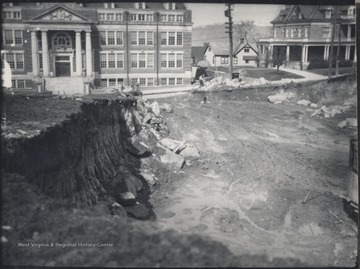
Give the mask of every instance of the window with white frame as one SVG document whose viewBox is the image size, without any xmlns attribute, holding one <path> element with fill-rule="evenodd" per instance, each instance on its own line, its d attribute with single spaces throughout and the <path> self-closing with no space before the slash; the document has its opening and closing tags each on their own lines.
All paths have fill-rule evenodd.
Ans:
<svg viewBox="0 0 360 269">
<path fill-rule="evenodd" d="M 183 83 L 183 78 L 178 78 L 172 77 L 166 78 L 162 77 L 160 81 L 161 85 L 182 85 Z"/>
<path fill-rule="evenodd" d="M 183 32 L 161 32 L 161 45 L 178 46 L 182 46 L 183 44 Z"/>
<path fill-rule="evenodd" d="M 131 80 L 131 84 L 134 85 L 136 85 L 138 83 L 138 79 L 136 78 L 132 78 Z"/>
<path fill-rule="evenodd" d="M 161 14 L 161 18 L 160 16 L 162 22 L 166 22 L 167 20 L 167 15 L 163 14 Z"/>
<path fill-rule="evenodd" d="M 178 85 L 182 85 L 183 83 L 183 78 L 177 78 L 176 84 Z"/>
<path fill-rule="evenodd" d="M 249 48 L 245 48 L 244 51 L 244 53 L 249 53 L 250 51 L 250 49 Z"/>
<path fill-rule="evenodd" d="M 23 35 L 22 30 L 3 30 L 3 44 L 9 44 L 22 45 L 23 43 Z"/>
<path fill-rule="evenodd" d="M 131 45 L 153 45 L 154 43 L 154 33 L 151 31 L 134 31 L 130 32 L 130 41 Z"/>
<path fill-rule="evenodd" d="M 233 62 L 235 65 L 238 64 L 238 60 L 237 57 L 234 57 L 233 60 Z"/>
<path fill-rule="evenodd" d="M 298 30 L 298 37 L 301 38 L 302 32 L 302 27 L 299 27 Z"/>
<path fill-rule="evenodd" d="M 104 7 L 107 8 L 115 8 L 115 3 L 111 2 L 112 3 L 104 3 Z"/>
<path fill-rule="evenodd" d="M 273 35 L 275 39 L 277 36 L 277 30 L 278 29 L 274 28 L 274 32 Z"/>
<path fill-rule="evenodd" d="M 353 17 L 355 16 L 355 10 L 356 10 L 354 6 L 352 6 L 348 8 L 348 14 L 347 12 L 348 16 Z"/>
<path fill-rule="evenodd" d="M 183 22 L 183 18 L 184 20 L 183 15 L 177 15 L 176 18 L 177 18 L 176 21 L 179 22 Z"/>
<path fill-rule="evenodd" d="M 174 2 L 170 2 L 169 5 L 169 10 L 175 10 L 176 8 L 176 3 Z"/>
<path fill-rule="evenodd" d="M 100 68 L 108 69 L 111 68 L 123 68 L 124 66 L 124 53 L 122 52 L 100 52 Z"/>
<path fill-rule="evenodd" d="M 171 85 L 175 85 L 175 78 L 169 78 L 168 80 L 168 84 Z"/>
<path fill-rule="evenodd" d="M 289 36 L 289 28 L 286 28 L 285 37 L 288 38 Z"/>
<path fill-rule="evenodd" d="M 174 15 L 168 15 L 168 21 L 171 22 L 175 22 L 176 18 L 176 16 Z"/>
<path fill-rule="evenodd" d="M 309 29 L 310 28 L 306 27 L 304 29 L 304 37 L 307 38 L 309 37 Z"/>
<path fill-rule="evenodd" d="M 139 78 L 139 82 L 140 86 L 146 86 L 146 78 Z"/>
<path fill-rule="evenodd" d="M 137 19 L 137 14 L 130 14 L 130 20 L 132 21 L 136 21 Z"/>
<path fill-rule="evenodd" d="M 154 86 L 154 78 L 147 78 L 147 86 Z"/>
<path fill-rule="evenodd" d="M 100 45 L 123 45 L 123 32 L 121 31 L 100 31 L 99 33 Z"/>
<path fill-rule="evenodd" d="M 130 55 L 131 67 L 134 68 L 153 68 L 154 66 L 154 53 L 152 52 L 132 52 Z"/>
<path fill-rule="evenodd" d="M 331 34 L 331 27 L 323 27 L 322 36 L 324 38 L 330 38 Z"/>
<path fill-rule="evenodd" d="M 12 88 L 19 89 L 24 89 L 26 87 L 25 80 L 12 80 Z"/>
<path fill-rule="evenodd" d="M 124 83 L 124 79 L 122 78 L 102 78 L 100 81 L 100 86 L 103 87 L 109 87 L 119 85 L 123 85 Z"/>
<path fill-rule="evenodd" d="M 221 64 L 229 64 L 229 57 L 225 56 L 227 57 L 221 57 Z"/>
<path fill-rule="evenodd" d="M 24 53 L 22 52 L 5 52 L 4 55 L 6 60 L 9 64 L 12 70 L 13 69 L 20 69 L 20 70 L 24 69 Z"/>
<path fill-rule="evenodd" d="M 152 14 L 146 14 L 146 21 L 153 21 L 154 19 L 154 15 Z"/>
<path fill-rule="evenodd" d="M 108 13 L 107 16 L 107 21 L 114 21 L 115 19 L 115 14 L 113 13 Z"/>
<path fill-rule="evenodd" d="M 182 68 L 183 66 L 183 53 L 178 53 L 164 52 L 160 54 L 161 67 L 164 68 Z"/>
<path fill-rule="evenodd" d="M 325 18 L 330 19 L 331 17 L 331 12 L 332 14 L 331 10 L 326 10 L 325 13 Z"/>
<path fill-rule="evenodd" d="M 2 16 L 4 19 L 15 20 L 20 20 L 21 18 L 21 12 L 19 11 L 4 11 L 2 12 Z"/>
<path fill-rule="evenodd" d="M 145 14 L 138 14 L 138 21 L 145 21 L 146 17 Z"/>
<path fill-rule="evenodd" d="M 167 78 L 161 78 L 161 85 L 167 85 Z"/>
<path fill-rule="evenodd" d="M 290 37 L 293 38 L 294 36 L 294 28 L 291 28 L 290 31 Z"/>
</svg>

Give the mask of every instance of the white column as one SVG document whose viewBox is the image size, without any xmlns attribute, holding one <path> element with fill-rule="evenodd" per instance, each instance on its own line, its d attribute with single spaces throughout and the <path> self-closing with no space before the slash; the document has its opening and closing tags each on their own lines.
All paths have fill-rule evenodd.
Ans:
<svg viewBox="0 0 360 269">
<path fill-rule="evenodd" d="M 348 24 L 347 35 L 347 39 L 350 40 L 351 40 L 351 26 L 352 25 Z"/>
<path fill-rule="evenodd" d="M 31 42 L 32 60 L 32 69 L 34 78 L 39 76 L 39 72 L 38 51 L 38 44 L 37 35 L 36 37 L 37 32 L 36 31 L 32 31 L 31 34 Z"/>
<path fill-rule="evenodd" d="M 305 51 L 305 59 L 304 59 L 307 64 L 308 60 L 308 52 L 309 46 L 307 45 L 304 47 L 306 48 Z"/>
<path fill-rule="evenodd" d="M 290 52 L 290 48 L 288 45 L 286 48 L 286 61 L 289 61 Z"/>
<path fill-rule="evenodd" d="M 349 60 L 350 58 L 350 46 L 348 45 L 346 46 L 345 55 L 345 60 Z"/>
<path fill-rule="evenodd" d="M 76 75 L 78 76 L 82 76 L 82 59 L 81 42 L 81 32 L 76 32 Z"/>
<path fill-rule="evenodd" d="M 354 53 L 354 60 L 352 61 L 357 62 L 357 55 L 356 46 L 355 44 Z"/>
<path fill-rule="evenodd" d="M 86 75 L 88 76 L 92 76 L 93 71 L 92 68 L 92 56 L 91 51 L 92 53 L 91 36 L 91 32 L 86 32 Z"/>
<path fill-rule="evenodd" d="M 49 51 L 48 46 L 47 31 L 43 31 L 41 32 L 42 40 L 42 48 L 43 66 L 43 76 L 45 77 L 49 77 L 50 73 L 49 62 Z"/>
</svg>

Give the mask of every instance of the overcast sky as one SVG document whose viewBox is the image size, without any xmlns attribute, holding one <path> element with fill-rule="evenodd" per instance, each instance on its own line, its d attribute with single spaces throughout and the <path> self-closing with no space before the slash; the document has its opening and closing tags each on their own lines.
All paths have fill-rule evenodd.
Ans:
<svg viewBox="0 0 360 269">
<path fill-rule="evenodd" d="M 275 5 L 253 4 L 234 4 L 234 10 L 232 13 L 234 22 L 238 22 L 242 20 L 254 20 L 255 25 L 271 25 L 270 22 L 280 13 L 278 12 L 286 6 L 282 5 Z M 224 23 L 229 20 L 224 15 L 224 10 L 228 8 L 224 4 L 194 3 L 186 3 L 187 7 L 192 11 L 193 23 L 193 27 L 215 24 Z"/>
</svg>

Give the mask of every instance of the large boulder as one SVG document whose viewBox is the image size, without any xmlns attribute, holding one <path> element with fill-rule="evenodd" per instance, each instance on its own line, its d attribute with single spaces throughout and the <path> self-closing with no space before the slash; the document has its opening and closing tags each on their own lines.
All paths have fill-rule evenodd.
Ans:
<svg viewBox="0 0 360 269">
<path fill-rule="evenodd" d="M 129 192 L 124 192 L 119 194 L 118 202 L 122 205 L 125 206 L 131 206 L 136 205 L 136 199 L 133 193 Z"/>
<path fill-rule="evenodd" d="M 160 157 L 160 161 L 165 164 L 168 165 L 172 166 L 174 169 L 179 170 L 182 168 L 185 161 L 183 157 L 165 148 L 162 148 Z"/>
<path fill-rule="evenodd" d="M 143 157 L 147 156 L 151 154 L 151 150 L 149 146 L 137 136 L 133 136 L 131 139 L 131 145 L 127 147 L 127 151 L 132 154 L 138 157 Z"/>
<path fill-rule="evenodd" d="M 189 158 L 196 159 L 200 158 L 200 155 L 198 149 L 195 145 L 187 144 L 187 145 L 179 154 L 185 158 Z"/>
<path fill-rule="evenodd" d="M 155 180 L 154 175 L 149 172 L 141 172 L 140 175 L 142 176 L 149 186 L 151 186 L 155 184 L 156 183 Z"/>
<path fill-rule="evenodd" d="M 145 206 L 145 205 L 137 203 L 137 204 L 130 206 L 128 206 L 124 208 L 128 214 L 134 217 L 135 218 L 145 220 L 150 218 L 151 214 L 152 213 L 150 209 Z"/>
</svg>

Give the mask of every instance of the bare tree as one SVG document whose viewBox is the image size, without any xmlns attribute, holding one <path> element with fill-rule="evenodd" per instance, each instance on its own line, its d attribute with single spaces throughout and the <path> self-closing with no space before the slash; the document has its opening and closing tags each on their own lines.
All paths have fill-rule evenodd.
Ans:
<svg viewBox="0 0 360 269">
<path fill-rule="evenodd" d="M 277 73 L 279 73 L 279 68 L 283 63 L 285 61 L 285 57 L 286 53 L 282 47 L 276 47 L 276 50 L 274 47 L 273 56 L 273 63 L 277 68 Z"/>
<path fill-rule="evenodd" d="M 244 39 L 248 44 L 250 38 L 254 39 L 254 41 L 256 41 L 254 37 L 253 38 L 254 25 L 254 21 L 252 20 L 247 20 L 243 21 L 240 21 L 237 25 L 236 23 L 235 28 L 237 32 L 240 36 L 240 38 L 244 38 Z"/>
</svg>

